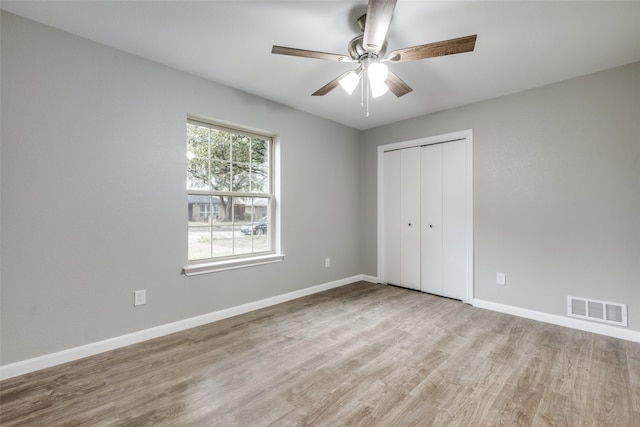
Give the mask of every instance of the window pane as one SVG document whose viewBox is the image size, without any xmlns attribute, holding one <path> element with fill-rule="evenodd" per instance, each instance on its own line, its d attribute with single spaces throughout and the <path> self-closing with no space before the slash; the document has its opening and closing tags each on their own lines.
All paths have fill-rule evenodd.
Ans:
<svg viewBox="0 0 640 427">
<path fill-rule="evenodd" d="M 211 157 L 220 160 L 225 160 L 230 161 L 231 157 L 231 135 L 227 132 L 214 129 L 211 129 Z"/>
<path fill-rule="evenodd" d="M 232 136 L 232 157 L 233 161 L 232 166 L 232 191 L 241 192 L 250 191 L 250 177 L 249 173 L 250 151 L 250 145 L 251 139 L 246 136 L 236 134 Z"/>
<path fill-rule="evenodd" d="M 251 253 L 251 238 L 245 236 L 244 231 L 245 227 L 250 216 L 250 199 L 238 197 L 234 197 L 233 201 L 234 223 L 233 233 L 234 237 L 234 255 Z"/>
<path fill-rule="evenodd" d="M 270 248 L 270 240 L 268 236 L 269 231 L 268 202 L 268 198 L 250 198 L 246 199 L 242 199 L 242 203 L 238 200 L 236 212 L 240 213 L 241 209 L 245 219 L 236 231 L 235 254 L 251 253 L 268 251 Z"/>
<path fill-rule="evenodd" d="M 250 210 L 247 208 L 250 203 L 250 199 L 245 198 L 241 197 L 233 197 L 233 202 L 234 222 L 245 222 L 248 220 L 247 215 L 250 215 Z"/>
<path fill-rule="evenodd" d="M 268 163 L 268 144 L 266 140 L 257 138 L 252 138 L 251 155 L 251 160 L 253 164 L 264 164 Z"/>
<path fill-rule="evenodd" d="M 214 191 L 230 191 L 230 180 L 231 174 L 230 163 L 226 161 L 211 160 L 211 176 L 210 189 Z"/>
<path fill-rule="evenodd" d="M 212 257 L 211 248 L 211 227 L 189 227 L 188 236 L 188 260 L 194 260 L 207 259 Z"/>
<path fill-rule="evenodd" d="M 188 259 L 193 260 L 211 258 L 211 213 L 213 198 L 209 196 L 195 195 L 189 195 L 188 212 Z"/>
<path fill-rule="evenodd" d="M 209 159 L 196 157 L 188 160 L 187 173 L 187 189 L 209 189 L 208 183 L 209 171 Z"/>
<path fill-rule="evenodd" d="M 250 176 L 249 165 L 244 163 L 235 163 L 235 161 L 232 165 L 232 172 L 233 180 L 232 187 L 233 191 L 240 192 L 250 192 Z"/>
<path fill-rule="evenodd" d="M 210 148 L 211 170 L 211 176 L 210 180 L 211 190 L 218 191 L 230 191 L 230 165 L 231 155 L 230 134 L 227 132 L 211 129 L 211 144 Z"/>
<path fill-rule="evenodd" d="M 269 210 L 269 200 L 270 199 L 266 198 L 257 197 L 252 199 L 252 222 L 264 222 L 268 220 Z"/>
<path fill-rule="evenodd" d="M 232 202 L 232 196 L 218 196 L 217 199 L 218 199 L 219 207 L 217 220 L 220 222 L 230 222 L 232 219 L 232 214 L 231 210 Z"/>
<path fill-rule="evenodd" d="M 252 242 L 253 252 L 259 252 L 268 251 L 271 249 L 270 244 L 271 240 L 269 236 L 270 231 L 269 226 L 270 223 L 269 218 L 269 200 L 266 198 L 253 198 L 252 203 L 252 212 L 253 222 L 252 226 L 253 232 L 253 240 Z"/>
<path fill-rule="evenodd" d="M 188 124 L 187 125 L 187 150 L 189 156 L 197 157 L 208 158 L 209 140 L 209 128 Z"/>
<path fill-rule="evenodd" d="M 253 252 L 252 247 L 252 235 L 244 230 L 250 225 L 237 223 L 235 224 L 234 231 L 235 240 L 234 245 L 234 254 L 236 255 L 249 254 Z"/>
<path fill-rule="evenodd" d="M 212 197 L 205 195 L 189 195 L 188 210 L 188 214 L 189 226 L 210 226 L 210 214 L 212 210 Z"/>
<path fill-rule="evenodd" d="M 251 190 L 249 191 L 256 192 L 265 193 L 269 192 L 268 184 L 269 182 L 268 177 L 268 173 L 266 169 L 265 165 L 260 165 L 256 166 L 253 166 L 251 170 Z"/>
<path fill-rule="evenodd" d="M 187 124 L 187 159 L 188 163 L 187 170 L 187 189 L 208 189 L 209 171 L 209 129 L 205 127 Z"/>
<path fill-rule="evenodd" d="M 233 161 L 239 163 L 250 163 L 250 158 L 251 138 L 243 135 L 233 134 L 232 139 L 233 144 L 232 147 Z"/>
<path fill-rule="evenodd" d="M 268 149 L 268 144 L 266 140 L 257 138 L 253 138 L 252 142 L 251 163 L 251 178 L 252 182 L 251 187 L 251 191 L 256 192 L 269 192 L 269 179 L 268 172 L 269 168 Z"/>
<path fill-rule="evenodd" d="M 233 225 L 229 222 L 216 222 L 213 228 L 212 253 L 212 257 L 220 257 L 233 255 Z"/>
</svg>

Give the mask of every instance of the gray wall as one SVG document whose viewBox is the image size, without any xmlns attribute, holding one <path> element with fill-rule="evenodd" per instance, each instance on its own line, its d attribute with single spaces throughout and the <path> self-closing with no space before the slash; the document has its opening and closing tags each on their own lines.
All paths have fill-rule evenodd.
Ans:
<svg viewBox="0 0 640 427">
<path fill-rule="evenodd" d="M 629 328 L 640 331 L 640 62 L 630 65 L 512 95 L 368 130 L 361 134 L 362 265 L 364 274 L 376 275 L 376 146 L 467 129 L 474 129 L 474 178 L 475 298 L 558 315 L 566 314 L 566 295 L 625 303 L 629 304 Z M 507 287 L 495 285 L 497 271 L 507 273 Z"/>
<path fill-rule="evenodd" d="M 476 298 L 562 315 L 567 294 L 629 303 L 630 327 L 640 331 L 640 142 L 640 63 L 510 96 L 360 132 L 2 12 L 1 34 L 0 293 L 0 365 L 58 351 L 358 274 L 376 275 L 376 145 L 474 128 L 475 278 Z M 186 261 L 185 121 L 188 112 L 278 133 L 281 157 L 282 246 L 288 258 L 282 263 L 187 278 L 179 274 Z M 133 289 L 147 289 L 147 306 L 133 308 Z M 507 287 L 495 286 L 495 272 L 507 273 Z M 331 269 L 324 268 L 324 257 L 332 257 Z"/>
<path fill-rule="evenodd" d="M 1 364 L 6 364 L 356 275 L 360 273 L 358 217 L 354 213 L 359 195 L 359 131 L 267 101 L 3 12 L 1 26 L 1 234 Z M 282 248 L 287 257 L 282 263 L 187 278 L 180 273 L 186 262 L 187 220 L 185 123 L 187 112 L 275 132 L 279 136 L 281 159 Z M 147 305 L 133 308 L 133 290 L 147 289 Z M 324 268 L 324 257 L 332 257 L 331 268 Z"/>
</svg>

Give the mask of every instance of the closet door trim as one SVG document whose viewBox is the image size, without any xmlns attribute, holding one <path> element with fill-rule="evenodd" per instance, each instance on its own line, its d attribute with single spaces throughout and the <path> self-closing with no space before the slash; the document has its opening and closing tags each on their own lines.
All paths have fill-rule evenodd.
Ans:
<svg viewBox="0 0 640 427">
<path fill-rule="evenodd" d="M 466 239 L 467 243 L 467 261 L 468 265 L 467 272 L 467 296 L 465 302 L 472 303 L 474 296 L 474 285 L 473 274 L 474 270 L 473 241 L 473 133 L 472 129 L 456 132 L 378 146 L 377 153 L 377 270 L 378 282 L 382 283 L 384 276 L 384 223 L 384 172 L 383 161 L 385 152 L 408 148 L 463 140 L 467 141 L 467 212 L 468 230 Z"/>
</svg>

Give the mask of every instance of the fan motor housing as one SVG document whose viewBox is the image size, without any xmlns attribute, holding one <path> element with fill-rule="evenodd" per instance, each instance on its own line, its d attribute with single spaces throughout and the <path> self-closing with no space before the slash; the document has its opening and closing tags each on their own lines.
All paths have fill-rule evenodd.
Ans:
<svg viewBox="0 0 640 427">
<path fill-rule="evenodd" d="M 352 59 L 359 60 L 369 55 L 369 53 L 363 44 L 364 35 L 358 35 L 349 42 L 348 47 L 348 52 Z M 372 54 L 373 57 L 378 58 L 384 57 L 387 47 L 387 41 L 385 40 L 382 47 L 377 54 Z"/>
<path fill-rule="evenodd" d="M 348 45 L 348 52 L 352 59 L 356 60 L 360 60 L 365 57 L 369 56 L 369 52 L 364 46 L 363 42 L 364 34 L 360 34 L 351 40 Z M 357 19 L 357 23 L 360 30 L 364 33 L 366 21 L 367 14 L 363 14 Z M 372 57 L 377 58 L 384 57 L 387 47 L 387 41 L 385 40 L 382 47 L 377 54 L 372 54 Z"/>
</svg>

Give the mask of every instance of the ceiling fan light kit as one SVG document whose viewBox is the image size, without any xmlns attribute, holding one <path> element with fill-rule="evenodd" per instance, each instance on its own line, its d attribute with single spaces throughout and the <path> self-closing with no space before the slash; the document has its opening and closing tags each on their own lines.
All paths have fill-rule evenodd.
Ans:
<svg viewBox="0 0 640 427">
<path fill-rule="evenodd" d="M 381 96 L 386 93 L 389 89 L 385 82 L 387 78 L 388 74 L 388 68 L 385 64 L 371 60 L 365 67 L 366 72 L 367 74 L 372 96 L 374 98 Z"/>
<path fill-rule="evenodd" d="M 286 55 L 361 64 L 356 70 L 345 72 L 312 94 L 314 96 L 324 96 L 340 84 L 350 96 L 361 82 L 363 87 L 363 96 L 366 91 L 367 117 L 369 91 L 374 99 L 390 91 L 399 98 L 410 92 L 412 88 L 390 70 L 384 62 L 398 63 L 474 51 L 477 35 L 473 35 L 395 50 L 385 58 L 387 43 L 386 38 L 397 0 L 369 0 L 367 13 L 359 18 L 357 22 L 363 34 L 356 37 L 349 42 L 347 50 L 350 56 L 273 45 L 272 54 Z"/>
<path fill-rule="evenodd" d="M 360 81 L 361 75 L 361 71 L 355 72 L 357 71 L 350 71 L 343 77 L 339 81 L 339 83 L 346 93 L 350 95 L 354 92 L 355 89 L 358 85 Z"/>
</svg>

